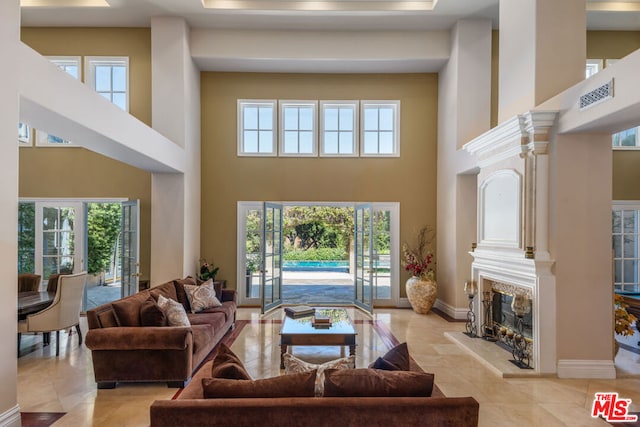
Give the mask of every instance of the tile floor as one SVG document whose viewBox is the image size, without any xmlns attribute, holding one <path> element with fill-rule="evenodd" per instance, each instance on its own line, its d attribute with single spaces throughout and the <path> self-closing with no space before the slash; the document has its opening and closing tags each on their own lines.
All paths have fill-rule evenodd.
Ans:
<svg viewBox="0 0 640 427">
<path fill-rule="evenodd" d="M 555 378 L 501 378 L 447 338 L 444 332 L 461 332 L 465 323 L 451 323 L 435 314 L 419 315 L 408 309 L 381 309 L 376 311 L 375 319 L 384 323 L 400 342 L 407 341 L 412 355 L 425 371 L 435 373 L 436 383 L 447 396 L 472 396 L 480 402 L 480 426 L 607 426 L 604 421 L 591 418 L 589 413 L 595 391 L 616 391 L 622 396 L 633 400 L 631 411 L 640 412 L 640 376 L 627 376 L 614 380 L 562 380 Z M 54 426 L 149 426 L 149 406 L 154 399 L 169 399 L 177 392 L 163 384 L 121 384 L 112 390 L 97 390 L 93 378 L 90 353 L 85 346 L 78 347 L 77 336 L 72 335 L 70 342 L 63 333 L 60 358 L 55 358 L 55 345 L 43 348 L 38 337 L 23 337 L 22 356 L 18 360 L 18 401 L 22 412 L 67 412 Z M 282 317 L 281 311 L 266 317 L 262 323 L 258 309 L 239 309 L 238 318 L 251 320 L 231 347 L 245 361 L 248 371 L 256 378 L 277 375 L 279 371 L 278 323 L 268 322 Z M 364 366 L 387 349 L 385 343 L 368 321 L 357 324 L 358 334 L 357 366 Z M 341 356 L 339 348 L 294 348 L 293 353 L 302 358 L 309 357 L 331 358 Z M 626 363 L 640 363 L 639 355 L 625 356 Z M 359 311 L 349 310 L 354 319 L 367 319 Z M 81 326 L 86 332 L 86 322 Z"/>
</svg>

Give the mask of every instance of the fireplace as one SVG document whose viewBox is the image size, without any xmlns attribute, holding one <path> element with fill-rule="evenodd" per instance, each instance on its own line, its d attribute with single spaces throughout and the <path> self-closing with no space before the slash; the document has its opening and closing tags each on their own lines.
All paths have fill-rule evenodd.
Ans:
<svg viewBox="0 0 640 427">
<path fill-rule="evenodd" d="M 509 346 L 510 352 L 503 355 L 506 360 L 521 358 L 539 374 L 556 373 L 556 302 L 556 282 L 548 246 L 549 220 L 549 176 L 548 135 L 558 113 L 550 111 L 529 111 L 506 121 L 465 145 L 464 149 L 476 158 L 478 167 L 477 216 L 477 242 L 469 242 L 473 259 L 471 268 L 472 280 L 477 283 L 478 293 L 474 308 L 477 315 L 479 331 L 490 331 L 493 338 Z"/>
</svg>

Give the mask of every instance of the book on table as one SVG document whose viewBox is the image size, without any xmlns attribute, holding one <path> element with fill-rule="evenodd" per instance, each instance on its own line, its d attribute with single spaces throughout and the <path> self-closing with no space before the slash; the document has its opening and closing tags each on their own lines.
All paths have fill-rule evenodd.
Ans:
<svg viewBox="0 0 640 427">
<path fill-rule="evenodd" d="M 330 328 L 331 326 L 331 321 L 330 317 L 322 314 L 316 313 L 315 313 L 313 318 L 312 321 L 312 325 L 317 328 Z"/>
<path fill-rule="evenodd" d="M 315 314 L 315 308 L 303 305 L 301 306 L 297 306 L 285 307 L 284 311 L 286 315 L 293 318 L 309 316 Z"/>
</svg>

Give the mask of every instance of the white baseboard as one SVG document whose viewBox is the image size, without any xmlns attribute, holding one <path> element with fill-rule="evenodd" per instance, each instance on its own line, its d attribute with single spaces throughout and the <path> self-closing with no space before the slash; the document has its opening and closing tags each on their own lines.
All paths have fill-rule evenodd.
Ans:
<svg viewBox="0 0 640 427">
<path fill-rule="evenodd" d="M 399 300 L 397 306 L 399 308 L 411 308 L 411 305 L 408 299 L 406 298 L 399 298 Z"/>
<path fill-rule="evenodd" d="M 559 360 L 557 364 L 557 376 L 560 378 L 573 378 L 577 379 L 581 378 L 588 379 L 616 379 L 616 373 L 613 360 Z"/>
<path fill-rule="evenodd" d="M 1 414 L 0 415 L 0 427 L 20 427 L 21 425 L 20 409 L 18 405 L 17 405 Z"/>
<path fill-rule="evenodd" d="M 467 316 L 468 308 L 457 308 L 450 305 L 446 303 L 439 299 L 437 299 L 434 305 L 434 307 L 440 310 L 449 316 L 457 320 L 466 320 Z"/>
</svg>

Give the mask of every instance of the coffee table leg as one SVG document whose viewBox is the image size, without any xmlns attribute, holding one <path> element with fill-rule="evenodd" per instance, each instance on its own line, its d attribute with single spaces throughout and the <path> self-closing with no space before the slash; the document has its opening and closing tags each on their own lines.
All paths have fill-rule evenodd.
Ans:
<svg viewBox="0 0 640 427">
<path fill-rule="evenodd" d="M 284 359 L 283 357 L 284 355 L 287 351 L 287 345 L 285 344 L 281 344 L 281 352 L 280 369 L 284 369 Z"/>
</svg>

